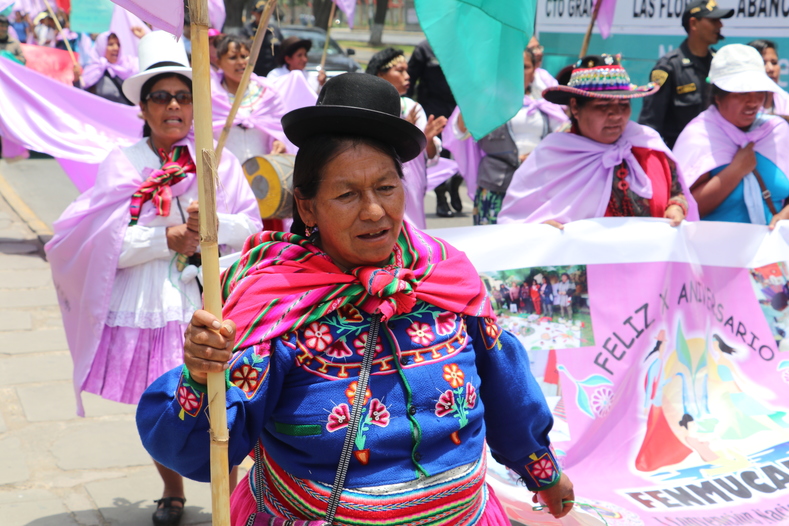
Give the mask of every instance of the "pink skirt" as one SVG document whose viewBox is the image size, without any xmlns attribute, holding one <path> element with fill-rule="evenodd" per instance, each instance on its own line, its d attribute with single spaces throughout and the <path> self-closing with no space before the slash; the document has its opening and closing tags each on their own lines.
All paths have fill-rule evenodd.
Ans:
<svg viewBox="0 0 789 526">
<path fill-rule="evenodd" d="M 87 377 L 82 386 L 82 390 L 99 395 L 106 399 L 129 404 L 137 404 L 142 394 L 151 383 L 164 373 L 183 364 L 183 351 L 185 323 L 173 321 L 160 328 L 150 329 L 105 326 L 98 348 Z"/>
<path fill-rule="evenodd" d="M 257 511 L 256 501 L 247 478 L 252 475 L 253 471 L 250 471 L 245 478 L 238 483 L 230 498 L 230 504 L 231 526 L 244 526 L 251 515 Z M 487 484 L 488 498 L 484 510 L 481 517 L 477 522 L 476 526 L 510 526 L 510 521 L 495 494 L 491 486 Z M 335 519 L 338 524 L 342 524 L 339 520 Z"/>
</svg>

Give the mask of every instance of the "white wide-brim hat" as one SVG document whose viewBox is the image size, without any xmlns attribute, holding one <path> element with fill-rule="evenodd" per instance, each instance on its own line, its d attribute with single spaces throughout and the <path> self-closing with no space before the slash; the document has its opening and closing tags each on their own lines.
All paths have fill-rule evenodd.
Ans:
<svg viewBox="0 0 789 526">
<path fill-rule="evenodd" d="M 741 44 L 730 44 L 721 48 L 712 59 L 709 76 L 710 82 L 724 91 L 737 93 L 750 92 L 780 92 L 781 88 L 771 79 L 767 76 L 762 56 L 756 49 L 750 46 Z"/>
<path fill-rule="evenodd" d="M 142 86 L 152 77 L 165 73 L 177 73 L 192 79 L 192 72 L 185 49 L 182 42 L 177 41 L 173 35 L 164 31 L 154 31 L 147 34 L 140 40 L 138 49 L 139 65 L 140 72 L 128 78 L 123 82 L 122 89 L 125 96 L 134 104 L 139 104 Z"/>
</svg>

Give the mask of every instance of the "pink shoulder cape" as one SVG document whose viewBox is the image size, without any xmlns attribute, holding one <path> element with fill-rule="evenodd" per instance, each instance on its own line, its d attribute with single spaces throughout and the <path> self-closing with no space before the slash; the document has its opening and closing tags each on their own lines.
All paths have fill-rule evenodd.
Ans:
<svg viewBox="0 0 789 526">
<path fill-rule="evenodd" d="M 82 78 L 84 87 L 88 88 L 96 84 L 107 70 L 112 77 L 119 77 L 122 81 L 138 72 L 138 61 L 133 59 L 124 53 L 123 45 L 121 45 L 117 61 L 116 63 L 110 63 L 105 55 L 110 32 L 104 32 L 98 36 L 93 48 L 90 53 L 91 62 L 83 69 Z"/>
<path fill-rule="evenodd" d="M 770 116 L 754 130 L 744 132 L 725 119 L 715 107 L 711 106 L 691 121 L 680 134 L 674 147 L 674 153 L 682 168 L 682 177 L 687 187 L 691 187 L 699 177 L 718 167 L 730 164 L 739 148 L 754 142 L 754 150 L 769 159 L 786 174 L 789 173 L 789 125 L 782 117 Z"/>
<path fill-rule="evenodd" d="M 774 114 L 779 115 L 789 115 L 789 93 L 783 90 L 777 93 L 773 93 L 773 100 Z"/>
<path fill-rule="evenodd" d="M 647 199 L 652 196 L 651 182 L 631 152 L 631 147 L 641 147 L 663 152 L 676 163 L 675 157 L 656 132 L 648 127 L 629 121 L 620 139 L 612 144 L 604 144 L 573 133 L 551 133 L 543 140 L 515 173 L 502 205 L 498 218 L 498 223 L 539 223 L 549 220 L 554 220 L 564 223 L 585 219 L 604 217 L 610 198 L 614 174 L 612 169 L 625 159 L 633 169 L 628 181 L 634 192 Z M 698 220 L 697 208 L 687 187 L 682 187 L 689 204 L 688 220 Z M 681 172 L 679 163 L 676 168 Z"/>
<path fill-rule="evenodd" d="M 253 75 L 250 82 L 255 82 L 265 90 L 262 98 L 249 116 L 237 114 L 234 120 L 234 124 L 247 128 L 255 128 L 265 133 L 272 138 L 271 143 L 275 139 L 284 143 L 288 153 L 296 154 L 297 149 L 285 136 L 281 122 L 282 116 L 293 109 L 314 105 L 318 96 L 313 92 L 300 72 L 293 72 L 273 80 L 260 77 Z M 211 82 L 213 110 L 213 128 L 215 133 L 220 132 L 224 125 L 232 105 L 228 92 L 222 85 L 222 73 L 218 72 L 217 76 L 212 76 Z"/>
<path fill-rule="evenodd" d="M 147 176 L 138 172 L 121 149 L 115 147 L 101 164 L 95 186 L 79 196 L 64 212 L 54 225 L 55 234 L 45 247 L 51 267 L 67 337 L 74 364 L 73 379 L 79 415 L 84 416 L 80 392 L 91 366 L 105 325 L 119 258 L 126 229 L 131 217 L 129 208 L 131 197 Z M 226 151 L 218 168 L 220 183 L 217 193 L 217 211 L 223 213 L 244 214 L 260 225 L 258 205 L 244 176 L 238 160 Z M 190 172 L 184 180 L 171 187 L 173 196 L 180 195 L 196 182 L 196 175 Z M 148 224 L 155 215 L 154 206 L 144 206 L 138 225 Z M 194 159 L 194 144 L 190 141 L 184 141 L 190 152 Z"/>
</svg>

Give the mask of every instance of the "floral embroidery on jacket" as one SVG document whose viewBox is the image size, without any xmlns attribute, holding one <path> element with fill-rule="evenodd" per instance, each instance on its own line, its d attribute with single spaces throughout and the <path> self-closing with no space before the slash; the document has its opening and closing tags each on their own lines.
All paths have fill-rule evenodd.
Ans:
<svg viewBox="0 0 789 526">
<path fill-rule="evenodd" d="M 460 430 L 468 424 L 468 410 L 472 409 L 476 406 L 477 396 L 476 388 L 469 382 L 465 383 L 465 374 L 456 363 L 448 364 L 443 367 L 443 377 L 450 385 L 454 389 L 448 389 L 441 394 L 435 406 L 435 414 L 439 417 L 443 417 L 451 414 L 458 419 Z M 457 445 L 461 442 L 456 430 L 452 435 L 452 439 Z"/>
<path fill-rule="evenodd" d="M 350 304 L 345 304 L 337 310 L 338 315 L 345 321 L 349 323 L 360 323 L 364 321 L 364 319 L 360 312 L 354 305 Z"/>
<path fill-rule="evenodd" d="M 187 414 L 192 417 L 196 417 L 198 414 L 203 402 L 204 393 L 200 392 L 184 382 L 184 377 L 182 376 L 177 392 L 177 399 L 181 409 L 179 417 L 182 421 Z"/>
<path fill-rule="evenodd" d="M 350 404 L 353 404 L 354 399 L 356 395 L 356 391 L 358 386 L 358 381 L 352 381 L 349 385 L 345 392 L 345 394 Z M 368 401 L 372 395 L 371 391 L 368 386 L 366 390 L 362 406 L 363 405 L 366 405 Z"/>
<path fill-rule="evenodd" d="M 331 433 L 348 426 L 350 421 L 350 412 L 348 404 L 342 404 L 337 405 L 333 408 L 329 415 L 326 429 Z"/>
<path fill-rule="evenodd" d="M 354 455 L 361 464 L 366 465 L 370 459 L 370 450 L 365 448 L 366 436 L 372 424 L 385 429 L 389 424 L 391 415 L 385 404 L 377 398 L 370 399 L 372 394 L 369 388 L 365 391 L 359 424 L 354 441 L 355 448 Z M 349 404 L 342 403 L 335 406 L 330 412 L 326 428 L 330 433 L 346 427 L 350 424 L 351 412 L 349 405 L 353 404 L 359 382 L 353 381 L 345 391 Z"/>
<path fill-rule="evenodd" d="M 264 372 L 260 364 L 265 361 L 270 354 L 266 351 L 259 353 L 257 348 L 255 352 L 249 356 L 244 356 L 241 361 L 242 365 L 235 367 L 236 363 L 231 364 L 231 373 L 229 379 L 230 383 L 241 389 L 245 394 L 248 399 L 252 399 L 255 395 L 263 383 L 268 371 L 268 366 Z"/>
<path fill-rule="evenodd" d="M 340 359 L 342 358 L 346 358 L 352 355 L 354 353 L 348 347 L 343 339 L 339 339 L 331 344 L 325 352 L 326 355 L 331 357 Z"/>
<path fill-rule="evenodd" d="M 450 335 L 456 328 L 457 314 L 448 311 L 444 311 L 436 316 L 436 330 L 437 334 L 443 336 Z"/>
<path fill-rule="evenodd" d="M 310 348 L 322 352 L 332 343 L 333 339 L 328 325 L 315 321 L 310 324 L 307 329 L 304 330 L 305 343 Z"/>
<path fill-rule="evenodd" d="M 540 487 L 551 484 L 559 477 L 560 471 L 555 464 L 549 453 L 545 453 L 539 457 L 535 454 L 530 455 L 531 462 L 524 466 L 536 484 Z"/>
<path fill-rule="evenodd" d="M 426 323 L 417 321 L 412 323 L 410 327 L 406 329 L 406 332 L 409 336 L 414 344 L 422 346 L 427 346 L 436 339 L 431 326 Z"/>
<path fill-rule="evenodd" d="M 495 347 L 501 348 L 501 344 L 499 340 L 502 330 L 494 318 L 480 318 L 479 320 L 481 332 L 486 349 L 492 349 Z"/>
<path fill-rule="evenodd" d="M 363 356 L 368 337 L 368 333 L 366 332 L 361 334 L 353 341 L 353 345 L 358 355 Z M 374 352 L 374 356 L 376 356 L 383 351 L 383 344 L 380 336 L 378 336 L 375 346 Z"/>
</svg>

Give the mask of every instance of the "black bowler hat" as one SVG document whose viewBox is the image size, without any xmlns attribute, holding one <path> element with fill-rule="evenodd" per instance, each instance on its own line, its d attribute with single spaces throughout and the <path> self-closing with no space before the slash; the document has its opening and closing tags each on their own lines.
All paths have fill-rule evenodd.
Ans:
<svg viewBox="0 0 789 526">
<path fill-rule="evenodd" d="M 722 9 L 718 7 L 715 0 L 694 0 L 687 4 L 683 13 L 682 20 L 682 24 L 686 31 L 689 29 L 689 18 L 711 18 L 716 19 L 729 18 L 734 15 L 734 9 Z"/>
<path fill-rule="evenodd" d="M 392 146 L 396 151 L 402 162 L 407 162 L 417 157 L 426 146 L 426 138 L 422 131 L 411 123 L 400 117 L 401 107 L 400 96 L 392 84 L 383 79 L 373 75 L 354 73 L 346 73 L 329 79 L 321 90 L 316 105 L 293 110 L 282 117 L 282 124 L 286 135 L 291 142 L 299 147 L 309 138 L 318 134 L 336 134 L 361 136 L 374 138 Z"/>
</svg>

